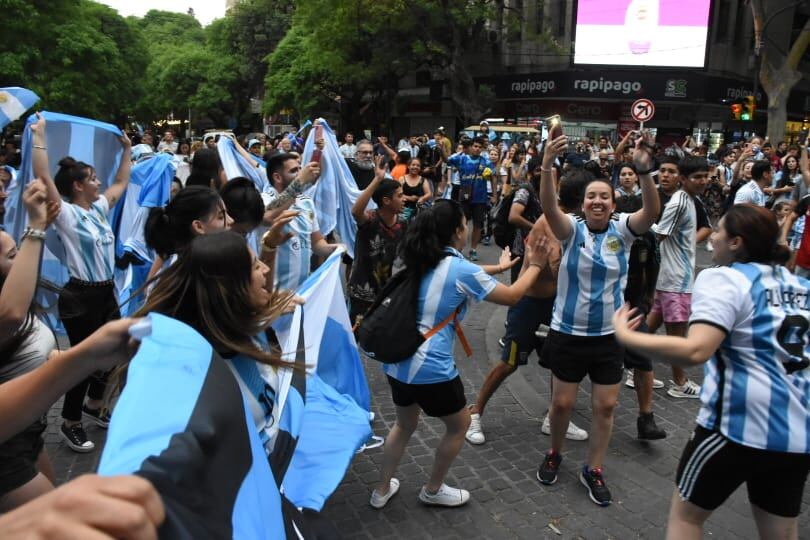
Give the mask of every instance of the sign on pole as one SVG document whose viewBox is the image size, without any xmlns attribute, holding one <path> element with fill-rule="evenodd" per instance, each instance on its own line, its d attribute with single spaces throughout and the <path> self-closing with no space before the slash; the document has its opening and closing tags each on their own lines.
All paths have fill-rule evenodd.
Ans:
<svg viewBox="0 0 810 540">
<path fill-rule="evenodd" d="M 632 118 L 640 123 L 640 129 L 643 129 L 643 124 L 653 118 L 655 111 L 654 104 L 649 99 L 641 98 L 634 102 L 631 107 L 631 114 Z"/>
</svg>

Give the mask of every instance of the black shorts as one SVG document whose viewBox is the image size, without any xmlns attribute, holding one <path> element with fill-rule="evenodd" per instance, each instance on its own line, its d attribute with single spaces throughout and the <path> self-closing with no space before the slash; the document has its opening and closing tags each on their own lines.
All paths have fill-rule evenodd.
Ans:
<svg viewBox="0 0 810 540">
<path fill-rule="evenodd" d="M 636 369 L 640 371 L 649 372 L 653 371 L 653 367 L 652 360 L 646 356 L 639 353 L 631 349 L 627 348 L 624 354 L 624 367 L 628 369 Z M 641 324 L 636 331 L 647 333 L 649 332 L 645 319 L 641 318 Z"/>
<path fill-rule="evenodd" d="M 804 487 L 810 470 L 810 454 L 785 453 L 756 449 L 737 444 L 717 432 L 696 425 L 694 433 L 684 449 L 677 471 L 676 484 L 681 498 L 707 511 L 716 510 L 744 482 L 747 487 L 749 501 L 770 514 L 791 518 L 799 516 Z"/>
<path fill-rule="evenodd" d="M 602 336 L 580 336 L 564 334 L 552 329 L 548 334 L 542 352 L 541 363 L 550 367 L 555 377 L 564 382 L 579 383 L 588 375 L 592 383 L 606 385 L 618 384 L 622 380 L 623 370 L 624 349 L 618 343 L 613 334 Z"/>
<path fill-rule="evenodd" d="M 8 439 L 0 445 L 0 497 L 24 485 L 33 479 L 38 473 L 36 462 L 44 446 L 42 435 L 48 425 L 40 418 L 21 432 Z"/>
<path fill-rule="evenodd" d="M 487 211 L 487 203 L 472 203 L 468 201 L 462 201 L 461 204 L 464 214 L 467 220 L 472 222 L 475 226 L 483 227 L 485 215 Z"/>
<path fill-rule="evenodd" d="M 502 350 L 501 360 L 509 366 L 514 367 L 527 364 L 528 356 L 535 350 L 540 358 L 540 364 L 547 367 L 542 360 L 542 349 L 545 340 L 537 337 L 536 332 L 541 324 L 550 324 L 554 302 L 554 298 L 537 298 L 525 296 L 509 309 L 507 315 L 507 325 L 504 340 L 505 345 Z"/>
<path fill-rule="evenodd" d="M 459 375 L 450 381 L 428 384 L 414 384 L 404 383 L 392 377 L 386 376 L 391 387 L 392 399 L 395 405 L 402 407 L 408 407 L 416 403 L 429 417 L 444 417 L 461 411 L 466 405 L 466 399 L 463 385 Z"/>
</svg>

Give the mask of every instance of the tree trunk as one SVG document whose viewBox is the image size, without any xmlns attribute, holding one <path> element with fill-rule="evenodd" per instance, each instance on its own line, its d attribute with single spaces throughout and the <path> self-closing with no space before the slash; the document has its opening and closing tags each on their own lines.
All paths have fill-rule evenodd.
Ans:
<svg viewBox="0 0 810 540">
<path fill-rule="evenodd" d="M 784 139 L 787 116 L 787 103 L 791 89 L 801 80 L 802 75 L 797 69 L 802 57 L 810 44 L 810 19 L 808 19 L 799 35 L 786 56 L 773 47 L 766 47 L 760 52 L 762 58 L 759 76 L 761 84 L 768 96 L 768 116 L 767 135 L 769 139 L 775 143 Z M 762 0 L 752 0 L 751 4 L 755 28 L 755 46 L 758 51 L 764 40 L 762 33 L 768 32 Z M 770 18 L 774 16 L 779 12 L 775 12 Z"/>
</svg>

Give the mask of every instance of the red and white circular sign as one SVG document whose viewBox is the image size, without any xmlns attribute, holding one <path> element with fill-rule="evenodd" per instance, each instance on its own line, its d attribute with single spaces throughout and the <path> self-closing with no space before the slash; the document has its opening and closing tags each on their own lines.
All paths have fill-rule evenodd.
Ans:
<svg viewBox="0 0 810 540">
<path fill-rule="evenodd" d="M 653 118 L 655 111 L 654 104 L 649 99 L 643 98 L 635 101 L 631 107 L 631 117 L 638 122 L 647 122 Z"/>
</svg>

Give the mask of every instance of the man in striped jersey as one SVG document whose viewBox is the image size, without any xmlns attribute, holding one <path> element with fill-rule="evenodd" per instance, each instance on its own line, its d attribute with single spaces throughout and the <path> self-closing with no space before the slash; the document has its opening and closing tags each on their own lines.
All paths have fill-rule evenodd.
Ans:
<svg viewBox="0 0 810 540">
<path fill-rule="evenodd" d="M 661 265 L 656 286 L 656 294 L 648 323 L 651 328 L 656 328 L 662 317 L 668 335 L 685 336 L 691 308 L 691 293 L 693 288 L 698 223 L 695 197 L 705 192 L 710 168 L 705 158 L 686 156 L 677 166 L 682 188 L 675 192 L 666 204 L 661 218 L 654 229 L 660 244 Z M 672 366 L 673 378 L 667 393 L 674 398 L 699 398 L 700 387 L 688 378 L 683 368 Z M 673 163 L 667 163 L 668 167 L 675 167 Z"/>
<path fill-rule="evenodd" d="M 295 290 L 308 277 L 311 267 L 311 258 L 313 254 L 325 257 L 333 252 L 338 244 L 328 244 L 320 230 L 313 200 L 305 195 L 299 194 L 289 209 L 300 212 L 284 230 L 293 236 L 278 248 L 275 271 L 275 286 L 280 289 Z M 272 183 L 275 194 L 271 193 L 271 197 L 285 191 L 301 171 L 300 163 L 294 154 L 278 154 L 269 160 L 267 170 L 269 179 Z"/>
</svg>

